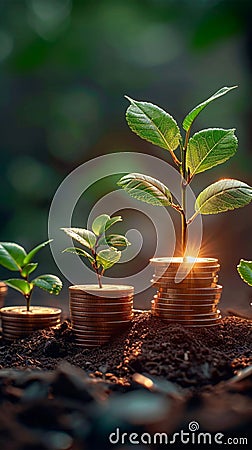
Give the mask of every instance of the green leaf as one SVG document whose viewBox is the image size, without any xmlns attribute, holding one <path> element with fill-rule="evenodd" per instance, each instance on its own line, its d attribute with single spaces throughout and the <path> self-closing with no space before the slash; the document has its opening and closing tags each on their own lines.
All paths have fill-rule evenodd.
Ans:
<svg viewBox="0 0 252 450">
<path fill-rule="evenodd" d="M 121 252 L 112 247 L 111 248 L 99 251 L 97 255 L 97 261 L 103 268 L 105 270 L 111 267 L 120 260 L 121 256 Z"/>
<path fill-rule="evenodd" d="M 20 292 L 24 295 L 25 295 L 29 294 L 33 287 L 32 283 L 29 283 L 28 281 L 20 279 L 9 279 L 4 281 L 8 286 Z"/>
<path fill-rule="evenodd" d="M 30 264 L 25 265 L 22 270 L 21 272 L 21 276 L 24 277 L 26 277 L 30 274 L 37 268 L 38 264 L 39 263 L 28 263 Z"/>
<path fill-rule="evenodd" d="M 92 226 L 92 229 L 94 233 L 98 236 L 100 236 L 105 230 L 106 224 L 107 222 L 110 218 L 110 216 L 106 214 L 102 214 L 94 219 Z"/>
<path fill-rule="evenodd" d="M 96 238 L 95 234 L 91 231 L 85 229 L 77 228 L 61 228 L 65 233 L 73 239 L 80 243 L 88 248 L 93 248 L 96 242 Z"/>
<path fill-rule="evenodd" d="M 241 259 L 239 264 L 237 267 L 238 272 L 241 277 L 248 285 L 252 286 L 252 261 L 248 261 L 243 259 Z"/>
<path fill-rule="evenodd" d="M 37 253 L 40 250 L 45 247 L 48 243 L 52 242 L 52 239 L 49 240 L 44 242 L 40 244 L 31 250 L 26 256 L 23 262 L 24 264 L 25 265 L 29 263 Z"/>
<path fill-rule="evenodd" d="M 122 220 L 122 217 L 120 216 L 116 216 L 111 218 L 106 222 L 105 228 L 105 232 L 107 230 L 116 223 L 119 222 L 123 221 Z"/>
<path fill-rule="evenodd" d="M 23 247 L 15 243 L 4 242 L 0 242 L 0 264 L 4 267 L 12 271 L 19 271 L 21 268 L 23 264 L 24 260 L 26 256 L 26 253 Z"/>
<path fill-rule="evenodd" d="M 60 292 L 62 288 L 62 283 L 60 279 L 56 276 L 47 274 L 40 276 L 33 280 L 32 281 L 33 285 L 38 287 L 50 293 L 51 294 L 58 295 Z"/>
<path fill-rule="evenodd" d="M 173 117 L 157 106 L 151 103 L 136 101 L 126 96 L 126 97 L 131 103 L 126 112 L 126 119 L 131 130 L 139 136 L 155 145 L 173 152 L 178 146 L 181 139 L 181 136 L 179 128 Z"/>
<path fill-rule="evenodd" d="M 110 235 L 104 236 L 103 238 L 99 240 L 99 245 L 108 245 L 114 247 L 126 247 L 130 245 L 132 245 L 131 244 L 126 237 L 122 235 L 112 234 Z"/>
<path fill-rule="evenodd" d="M 69 247 L 71 248 L 67 248 L 62 252 L 64 253 L 66 252 L 78 255 L 84 257 L 88 258 L 92 264 L 95 261 L 93 257 L 89 253 L 84 250 L 80 248 L 74 247 Z"/>
<path fill-rule="evenodd" d="M 193 122 L 201 111 L 210 103 L 216 99 L 224 95 L 230 91 L 234 89 L 238 86 L 233 86 L 231 87 L 224 87 L 219 90 L 209 98 L 195 107 L 192 111 L 188 113 L 183 122 L 183 128 L 186 132 L 187 131 L 189 130 Z"/>
<path fill-rule="evenodd" d="M 224 179 L 219 181 L 212 184 L 202 191 L 197 198 L 195 204 L 195 209 L 197 213 L 206 214 L 213 214 L 227 211 L 242 207 L 250 203 L 252 199 L 252 188 L 245 183 L 237 180 L 231 179 Z"/>
<path fill-rule="evenodd" d="M 131 173 L 121 178 L 117 184 L 120 186 L 132 197 L 155 206 L 168 206 L 172 204 L 172 198 L 171 194 L 169 190 L 164 184 L 157 180 L 149 176 L 141 174 L 135 173 Z"/>
<path fill-rule="evenodd" d="M 224 129 L 215 128 L 213 129 L 209 129 L 203 130 L 193 135 L 188 142 L 187 157 L 186 163 L 190 170 L 190 175 L 193 176 L 198 173 L 203 172 L 215 166 L 224 162 L 234 155 L 237 149 L 238 141 L 234 134 L 235 130 L 233 129 L 226 130 Z"/>
</svg>

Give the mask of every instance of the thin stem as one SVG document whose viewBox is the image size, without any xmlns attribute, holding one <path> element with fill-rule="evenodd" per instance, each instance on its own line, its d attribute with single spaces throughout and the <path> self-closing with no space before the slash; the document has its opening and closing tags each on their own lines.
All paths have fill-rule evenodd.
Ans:
<svg viewBox="0 0 252 450">
<path fill-rule="evenodd" d="M 28 295 L 27 293 L 25 296 L 27 308 L 27 312 L 31 311 L 30 310 L 31 299 L 33 291 L 33 288 Z"/>
<path fill-rule="evenodd" d="M 97 276 L 99 288 L 102 288 L 101 275 L 101 273 L 100 275 L 97 271 L 96 274 L 97 272 Z"/>
<path fill-rule="evenodd" d="M 196 211 L 187 222 L 187 226 L 190 225 L 197 216 L 199 213 L 200 212 Z"/>
<path fill-rule="evenodd" d="M 181 161 L 178 160 L 180 159 L 178 159 L 173 151 L 170 151 L 170 153 L 175 164 L 179 166 L 181 166 Z"/>
<path fill-rule="evenodd" d="M 184 146 L 181 150 L 181 158 L 182 162 L 181 167 L 181 204 L 182 208 L 181 219 L 181 238 L 182 256 L 184 257 L 186 249 L 187 239 L 187 232 L 186 209 L 186 190 L 188 182 L 188 176 L 186 168 L 186 156 L 190 133 L 190 128 L 186 133 Z"/>
</svg>

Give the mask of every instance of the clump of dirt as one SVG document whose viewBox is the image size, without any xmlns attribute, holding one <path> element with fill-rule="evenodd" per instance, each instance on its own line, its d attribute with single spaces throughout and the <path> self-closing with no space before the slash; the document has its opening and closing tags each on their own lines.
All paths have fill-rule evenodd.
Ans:
<svg viewBox="0 0 252 450">
<path fill-rule="evenodd" d="M 37 331 L 27 338 L 8 344 L 0 337 L 0 368 L 5 368 L 51 370 L 56 368 L 61 361 L 66 361 L 85 370 L 92 377 L 96 377 L 126 386 L 130 384 L 134 373 L 140 373 L 158 377 L 174 382 L 181 387 L 193 390 L 203 388 L 208 385 L 214 385 L 222 380 L 226 380 L 234 375 L 238 370 L 246 367 L 252 363 L 251 354 L 252 334 L 250 321 L 235 317 L 225 317 L 218 326 L 198 329 L 186 328 L 179 324 L 167 324 L 152 316 L 148 310 L 140 313 L 135 313 L 133 321 L 127 330 L 108 344 L 94 349 L 86 349 L 76 345 L 69 321 L 65 321 L 58 327 L 53 329 Z"/>
</svg>

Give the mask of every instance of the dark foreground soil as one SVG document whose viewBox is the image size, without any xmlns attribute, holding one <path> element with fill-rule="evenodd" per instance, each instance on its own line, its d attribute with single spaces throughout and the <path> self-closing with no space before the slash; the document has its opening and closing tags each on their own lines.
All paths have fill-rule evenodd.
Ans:
<svg viewBox="0 0 252 450">
<path fill-rule="evenodd" d="M 8 344 L 0 337 L 0 449 L 4 450 L 103 449 L 109 448 L 128 449 L 131 444 L 140 449 L 159 448 L 159 444 L 150 440 L 154 433 L 166 432 L 172 440 L 172 434 L 183 429 L 189 433 L 189 439 L 196 439 L 198 435 L 192 436 L 193 432 L 206 431 L 211 432 L 211 440 L 217 431 L 223 434 L 223 444 L 230 438 L 246 438 L 249 449 L 249 433 L 252 416 L 252 389 L 251 348 L 252 340 L 251 321 L 235 317 L 225 317 L 217 327 L 202 329 L 187 329 L 180 325 L 168 325 L 151 316 L 149 312 L 136 313 L 130 328 L 108 345 L 90 350 L 76 346 L 69 322 L 65 322 L 55 329 L 38 331 L 27 338 Z M 146 442 L 139 441 L 139 445 L 130 442 L 128 435 L 133 432 L 142 434 L 147 431 Z M 123 443 L 120 437 L 117 443 L 111 443 L 108 435 L 119 427 L 121 433 L 126 432 Z M 178 442 L 172 448 L 184 448 L 178 436 Z M 211 448 L 221 448 L 220 444 L 212 443 Z M 198 422 L 194 430 L 188 424 Z M 118 435 L 112 435 L 115 441 Z"/>
</svg>

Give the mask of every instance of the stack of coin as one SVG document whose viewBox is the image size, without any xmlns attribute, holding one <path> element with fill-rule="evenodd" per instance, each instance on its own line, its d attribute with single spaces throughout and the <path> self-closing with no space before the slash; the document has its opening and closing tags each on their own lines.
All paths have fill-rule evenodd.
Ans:
<svg viewBox="0 0 252 450">
<path fill-rule="evenodd" d="M 35 330 L 47 328 L 58 325 L 60 322 L 61 313 L 61 309 L 49 307 L 43 307 L 37 306 L 31 307 L 29 313 L 24 306 L 13 306 L 11 307 L 7 307 L 1 308 L 2 327 L 3 337 L 7 340 L 12 340 L 25 337 L 30 334 Z"/>
<path fill-rule="evenodd" d="M 4 299 L 6 295 L 8 289 L 5 283 L 1 282 L 0 283 L 0 306 L 1 308 L 4 304 Z"/>
<path fill-rule="evenodd" d="M 94 347 L 102 345 L 106 343 L 114 336 L 120 333 L 130 322 L 133 316 L 133 301 L 134 289 L 132 286 L 116 285 L 104 285 L 102 289 L 95 285 L 77 285 L 69 287 L 70 299 L 70 309 L 72 328 L 74 332 L 76 344 L 85 347 Z"/>
<path fill-rule="evenodd" d="M 217 308 L 221 296 L 222 286 L 218 285 L 218 274 L 220 267 L 217 259 L 211 258 L 197 258 L 194 260 L 187 260 L 183 261 L 182 258 L 154 258 L 150 260 L 155 267 L 155 272 L 153 276 L 152 283 L 157 289 L 157 293 L 154 297 L 151 303 L 152 314 L 167 322 L 175 322 L 194 327 L 216 326 L 220 321 L 221 317 L 220 312 Z M 180 272 L 178 270 L 181 265 Z"/>
</svg>

